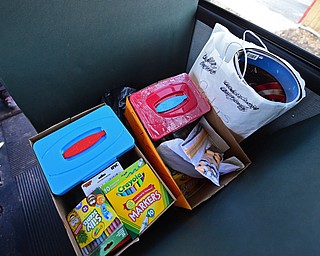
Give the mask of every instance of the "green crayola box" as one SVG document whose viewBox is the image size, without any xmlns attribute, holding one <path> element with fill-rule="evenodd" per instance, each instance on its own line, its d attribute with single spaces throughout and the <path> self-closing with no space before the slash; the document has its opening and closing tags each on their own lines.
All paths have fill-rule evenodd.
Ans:
<svg viewBox="0 0 320 256">
<path fill-rule="evenodd" d="M 105 197 L 100 188 L 97 188 L 77 205 L 68 215 L 67 218 L 68 223 L 74 235 L 83 255 L 105 255 L 113 249 L 119 244 L 127 239 L 128 239 L 128 234 L 120 219 Z"/>
<path fill-rule="evenodd" d="M 126 174 L 125 178 L 118 179 L 119 182 L 105 195 L 115 210 L 133 239 L 142 233 L 166 208 L 170 206 L 173 201 L 171 196 L 162 183 L 147 164 L 141 164 L 142 159 L 140 159 L 125 170 Z"/>
</svg>

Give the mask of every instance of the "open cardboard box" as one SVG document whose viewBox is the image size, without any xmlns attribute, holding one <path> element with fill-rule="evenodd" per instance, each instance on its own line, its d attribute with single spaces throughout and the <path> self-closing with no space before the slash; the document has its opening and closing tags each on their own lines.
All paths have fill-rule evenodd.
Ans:
<svg viewBox="0 0 320 256">
<path fill-rule="evenodd" d="M 68 223 L 66 218 L 68 214 L 85 196 L 85 195 L 81 189 L 81 184 L 72 189 L 62 196 L 58 196 L 51 193 L 51 196 L 57 211 L 63 223 L 74 250 L 77 255 L 82 255 L 80 248 Z M 172 202 L 168 205 L 166 209 L 153 219 L 150 225 L 148 225 L 146 229 L 143 230 L 137 238 L 126 243 L 112 253 L 118 255 L 120 254 L 133 244 L 139 241 L 139 236 L 145 232 L 167 209 L 173 205 L 176 199 L 174 195 L 166 185 L 161 179 L 148 160 L 135 144 L 134 148 L 120 156 L 119 158 L 122 162 L 126 161 L 128 166 L 129 165 L 140 158 L 143 158 L 146 164 L 148 164 L 151 169 L 156 176 L 172 198 Z M 36 143 L 39 140 L 54 132 L 86 115 L 104 105 L 105 104 L 101 104 L 77 115 L 67 119 L 49 128 L 29 139 L 32 149 L 35 142 Z M 49 191 L 51 189 L 47 183 Z"/>
<path fill-rule="evenodd" d="M 211 197 L 239 175 L 251 162 L 231 133 L 216 113 L 213 108 L 206 114 L 204 116 L 207 121 L 210 125 L 221 137 L 228 145 L 230 147 L 224 155 L 226 157 L 236 156 L 245 166 L 242 170 L 224 175 L 220 177 L 220 188 L 209 181 L 204 184 L 197 192 L 187 199 L 182 193 L 180 189 L 172 177 L 171 173 L 158 153 L 149 135 L 141 122 L 130 101 L 130 95 L 126 100 L 126 107 L 124 115 L 136 138 L 137 142 L 146 156 L 150 161 L 157 172 L 173 193 L 177 199 L 174 205 L 188 209 L 192 209 Z"/>
</svg>

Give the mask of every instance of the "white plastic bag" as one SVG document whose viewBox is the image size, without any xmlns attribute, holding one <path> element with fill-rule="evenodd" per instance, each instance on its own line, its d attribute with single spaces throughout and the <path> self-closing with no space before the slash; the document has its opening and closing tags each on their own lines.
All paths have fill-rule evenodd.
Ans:
<svg viewBox="0 0 320 256">
<path fill-rule="evenodd" d="M 299 74 L 288 62 L 269 52 L 261 40 L 254 34 L 250 31 L 245 31 L 243 40 L 230 33 L 228 29 L 219 24 L 216 24 L 209 39 L 202 50 L 192 67 L 189 74 L 193 81 L 200 86 L 217 113 L 224 122 L 228 128 L 238 135 L 236 140 L 241 141 L 263 126 L 270 122 L 281 115 L 301 101 L 305 96 L 305 85 L 304 81 Z M 249 65 L 267 72 L 277 80 L 276 84 L 281 85 L 280 88 L 271 88 L 257 93 L 254 88 L 249 85 L 245 79 L 246 72 Z M 258 46 L 244 40 L 247 33 L 254 35 L 260 42 L 263 47 Z M 273 101 L 262 95 L 281 94 L 286 94 L 279 97 L 285 97 L 285 102 L 281 102 Z M 240 53 L 242 53 L 243 70 L 240 69 L 239 64 Z"/>
</svg>

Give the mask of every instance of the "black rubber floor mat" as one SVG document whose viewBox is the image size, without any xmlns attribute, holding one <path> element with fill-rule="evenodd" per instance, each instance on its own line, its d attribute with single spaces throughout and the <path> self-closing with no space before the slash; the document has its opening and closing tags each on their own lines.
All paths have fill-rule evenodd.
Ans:
<svg viewBox="0 0 320 256">
<path fill-rule="evenodd" d="M 2 121 L 2 125 L 6 144 L 8 150 L 8 154 L 12 176 L 14 177 L 20 174 L 25 170 L 29 169 L 37 163 L 35 156 L 33 152 L 29 143 L 29 138 L 36 134 L 35 130 L 30 123 L 23 113 L 18 114 L 12 117 Z"/>
<path fill-rule="evenodd" d="M 68 238 L 62 222 L 59 217 L 51 198 L 50 194 L 40 168 L 37 164 L 36 166 L 22 173 L 16 177 L 19 192 L 21 199 L 29 240 L 29 245 L 32 251 L 32 255 L 74 255 L 74 251 Z"/>
<path fill-rule="evenodd" d="M 28 238 L 26 225 L 24 220 L 24 216 L 22 208 L 18 190 L 15 178 L 11 175 L 7 152 L 7 146 L 5 142 L 0 149 L 0 219 L 0 255 L 13 255 L 22 256 L 26 255 L 29 250 Z M 0 123 L 0 143 L 5 141 L 3 134 L 2 126 Z"/>
<path fill-rule="evenodd" d="M 0 152 L 0 228 L 0 255 L 74 255 L 73 249 L 65 231 L 63 224 L 55 208 L 44 177 L 29 143 L 29 138 L 36 134 L 35 130 L 23 113 L 9 117 L 1 121 L 0 140 L 4 143 Z"/>
</svg>

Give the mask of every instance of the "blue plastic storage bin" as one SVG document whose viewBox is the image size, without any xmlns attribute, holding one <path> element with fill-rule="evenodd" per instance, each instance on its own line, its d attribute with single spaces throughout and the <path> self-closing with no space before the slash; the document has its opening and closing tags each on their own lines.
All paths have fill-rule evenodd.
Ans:
<svg viewBox="0 0 320 256">
<path fill-rule="evenodd" d="M 102 106 L 79 119 L 73 122 L 35 142 L 33 146 L 36 155 L 41 166 L 50 188 L 53 194 L 58 195 L 63 195 L 78 184 L 87 180 L 115 162 L 118 157 L 134 147 L 134 139 L 109 106 Z"/>
</svg>

